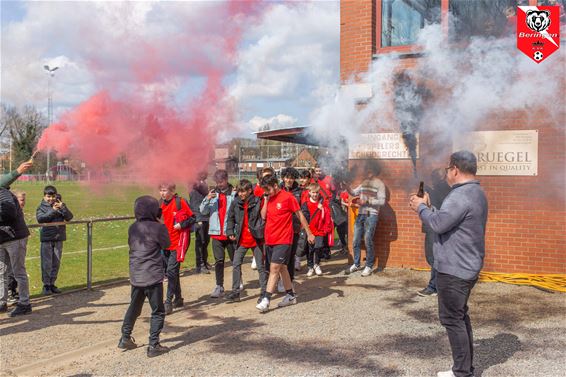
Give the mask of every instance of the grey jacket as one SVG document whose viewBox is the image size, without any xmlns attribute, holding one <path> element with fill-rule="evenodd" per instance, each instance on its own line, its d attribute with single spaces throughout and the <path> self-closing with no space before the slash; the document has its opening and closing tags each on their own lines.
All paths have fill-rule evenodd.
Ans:
<svg viewBox="0 0 566 377">
<path fill-rule="evenodd" d="M 474 180 L 465 183 L 454 185 L 438 211 L 435 207 L 429 208 L 423 204 L 419 205 L 418 212 L 421 220 L 435 232 L 434 251 L 434 267 L 438 272 L 452 275 L 462 279 L 469 280 L 477 278 L 482 267 L 485 254 L 485 234 L 488 212 L 488 205 L 486 196 L 478 181 Z"/>
</svg>

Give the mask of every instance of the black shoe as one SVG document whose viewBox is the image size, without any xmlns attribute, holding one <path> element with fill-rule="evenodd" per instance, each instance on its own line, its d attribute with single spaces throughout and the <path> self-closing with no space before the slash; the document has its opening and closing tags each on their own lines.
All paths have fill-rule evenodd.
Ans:
<svg viewBox="0 0 566 377">
<path fill-rule="evenodd" d="M 147 356 L 150 357 L 155 357 L 161 355 L 170 351 L 171 350 L 167 347 L 160 345 L 162 344 L 157 343 L 156 345 L 152 346 L 148 346 L 147 352 Z"/>
<path fill-rule="evenodd" d="M 44 285 L 42 292 L 42 295 L 51 295 L 53 293 L 51 289 L 51 286 L 47 285 Z"/>
<path fill-rule="evenodd" d="M 17 304 L 15 309 L 11 311 L 8 315 L 10 316 L 8 317 L 17 317 L 15 316 L 30 314 L 32 311 L 31 304 L 26 305 L 18 304 Z"/>
<path fill-rule="evenodd" d="M 55 294 L 58 294 L 62 292 L 59 288 L 54 285 L 51 285 L 50 288 L 51 292 Z"/>
<path fill-rule="evenodd" d="M 424 297 L 432 297 L 437 296 L 437 292 L 427 287 L 417 292 L 418 295 Z"/>
<path fill-rule="evenodd" d="M 0 305 L 0 313 L 4 313 L 7 312 L 8 307 L 7 303 L 3 303 L 1 304 Z"/>
<path fill-rule="evenodd" d="M 213 266 L 207 262 L 205 262 L 204 267 L 205 265 L 206 269 L 210 271 L 211 269 L 212 271 Z"/>
<path fill-rule="evenodd" d="M 226 296 L 226 300 L 229 302 L 239 302 L 240 300 L 240 293 L 236 291 L 232 291 Z"/>
<path fill-rule="evenodd" d="M 173 304 L 173 308 L 182 308 L 184 306 L 184 302 L 183 298 L 179 298 L 179 299 L 174 300 Z"/>
<path fill-rule="evenodd" d="M 126 337 L 121 337 L 121 338 L 118 344 L 118 348 L 126 350 L 131 350 L 137 348 L 137 344 L 135 343 L 135 339 L 132 337 L 124 338 Z"/>
<path fill-rule="evenodd" d="M 165 310 L 165 314 L 168 315 L 172 314 L 173 310 L 173 306 L 172 303 L 168 302 L 165 302 L 164 304 Z"/>
</svg>

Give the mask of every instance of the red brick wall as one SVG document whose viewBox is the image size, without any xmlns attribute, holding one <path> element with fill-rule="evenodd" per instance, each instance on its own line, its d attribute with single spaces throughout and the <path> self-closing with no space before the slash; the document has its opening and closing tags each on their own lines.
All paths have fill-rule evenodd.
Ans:
<svg viewBox="0 0 566 377">
<path fill-rule="evenodd" d="M 485 271 L 499 272 L 550 273 L 566 273 L 566 251 L 565 148 L 566 144 L 564 120 L 550 118 L 543 108 L 535 115 L 531 109 L 528 115 L 517 113 L 492 115 L 481 130 L 539 130 L 538 175 L 533 177 L 527 176 L 480 176 L 479 178 L 488 198 L 490 207 L 487 232 Z M 412 164 L 409 160 L 381 160 L 383 171 L 381 177 L 388 189 L 388 203 L 382 210 L 375 238 L 378 267 L 427 267 L 423 249 L 424 237 L 417 215 L 408 207 L 408 195 L 417 190 L 418 180 L 414 179 Z M 368 68 L 375 45 L 375 2 L 370 0 L 341 1 L 341 79 L 345 81 Z M 446 156 L 437 161 L 430 161 L 423 157 L 416 163 L 421 176 L 428 177 L 429 167 L 447 162 L 451 145 L 440 151 L 433 141 L 433 135 L 421 134 L 420 144 L 421 156 Z M 414 60 L 406 59 L 402 63 L 407 69 L 414 65 Z M 398 129 L 380 129 L 379 132 L 398 132 Z M 428 154 L 427 148 L 434 148 L 434 154 Z M 357 165 L 359 161 L 351 160 L 350 165 Z"/>
</svg>

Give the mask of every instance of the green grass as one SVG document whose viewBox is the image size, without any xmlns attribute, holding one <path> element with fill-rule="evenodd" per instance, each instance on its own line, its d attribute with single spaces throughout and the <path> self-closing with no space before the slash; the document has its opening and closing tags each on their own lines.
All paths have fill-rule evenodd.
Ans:
<svg viewBox="0 0 566 377">
<path fill-rule="evenodd" d="M 151 195 L 158 197 L 157 189 L 135 185 L 113 184 L 101 186 L 89 186 L 74 182 L 57 182 L 55 185 L 69 209 L 73 212 L 75 220 L 124 216 L 133 216 L 133 202 L 139 195 Z M 93 223 L 93 284 L 128 278 L 128 262 L 127 229 L 134 220 Z M 67 239 L 64 243 L 62 261 L 56 285 L 63 290 L 86 286 L 87 264 L 87 243 L 86 224 L 67 225 Z M 30 293 L 34 295 L 39 294 L 42 288 L 39 252 L 39 229 L 33 228 L 28 242 L 26 266 L 30 281 Z M 36 224 L 35 212 L 43 197 L 44 184 L 34 183 L 17 183 L 11 188 L 26 191 L 26 205 L 24 210 L 28 225 Z M 194 236 L 182 268 L 194 268 Z M 180 190 L 179 195 L 187 197 L 187 190 Z"/>
</svg>

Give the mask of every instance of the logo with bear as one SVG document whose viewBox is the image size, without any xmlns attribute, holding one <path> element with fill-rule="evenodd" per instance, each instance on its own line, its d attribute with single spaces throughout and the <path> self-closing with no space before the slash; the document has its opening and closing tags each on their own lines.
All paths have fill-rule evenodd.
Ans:
<svg viewBox="0 0 566 377">
<path fill-rule="evenodd" d="M 546 30 L 550 26 L 551 22 L 550 17 L 550 12 L 546 10 L 528 10 L 526 13 L 526 23 L 529 28 L 534 31 L 538 32 L 542 32 Z"/>
<path fill-rule="evenodd" d="M 517 48 L 532 59 L 535 63 L 540 63 L 544 61 L 551 55 L 560 48 L 560 7 L 556 6 L 517 6 Z"/>
</svg>

